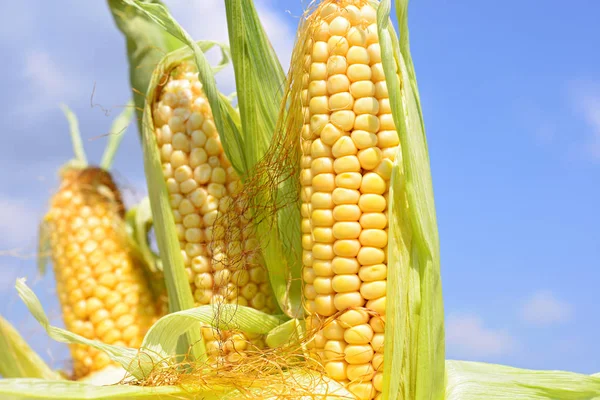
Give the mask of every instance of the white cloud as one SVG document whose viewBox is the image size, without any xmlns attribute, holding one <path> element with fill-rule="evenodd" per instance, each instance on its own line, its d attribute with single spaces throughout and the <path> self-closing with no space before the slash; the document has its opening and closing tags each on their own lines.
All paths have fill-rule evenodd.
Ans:
<svg viewBox="0 0 600 400">
<path fill-rule="evenodd" d="M 600 160 L 600 93 L 596 94 L 590 94 L 583 96 L 580 100 L 580 110 L 586 122 L 591 129 L 591 135 L 589 136 L 585 145 L 585 149 L 588 154 L 596 160 Z"/>
<path fill-rule="evenodd" d="M 544 290 L 534 293 L 525 303 L 521 311 L 521 316 L 523 320 L 529 323 L 537 325 L 548 325 L 561 323 L 569 320 L 572 314 L 572 309 L 570 305 L 555 297 L 554 293 Z"/>
<path fill-rule="evenodd" d="M 515 345 L 514 339 L 507 332 L 491 329 L 485 326 L 483 321 L 479 316 L 470 314 L 454 314 L 448 316 L 446 320 L 446 341 L 449 352 L 458 356 L 468 358 L 478 358 L 503 355 L 511 351 Z"/>
</svg>

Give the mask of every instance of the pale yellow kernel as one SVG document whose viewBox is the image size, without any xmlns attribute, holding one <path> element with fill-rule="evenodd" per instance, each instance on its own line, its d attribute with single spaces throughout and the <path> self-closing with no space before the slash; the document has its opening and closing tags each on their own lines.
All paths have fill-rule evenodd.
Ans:
<svg viewBox="0 0 600 400">
<path fill-rule="evenodd" d="M 345 349 L 345 360 L 350 364 L 362 364 L 367 363 L 372 361 L 374 354 L 372 347 L 368 344 L 348 344 Z"/>
<path fill-rule="evenodd" d="M 369 381 L 374 378 L 375 371 L 371 363 L 364 363 L 366 364 L 348 365 L 347 370 L 347 376 L 350 381 Z"/>
<path fill-rule="evenodd" d="M 381 315 L 385 315 L 386 309 L 386 296 L 375 299 L 367 301 L 366 307 L 375 312 Z"/>
<path fill-rule="evenodd" d="M 366 33 L 362 28 L 355 26 L 351 28 L 350 29 L 346 36 L 350 45 L 353 46 L 360 46 L 365 47 L 367 38 Z"/>
<path fill-rule="evenodd" d="M 352 309 L 354 310 L 349 310 L 343 313 L 338 319 L 340 323 L 344 328 L 348 328 L 356 326 L 361 324 L 365 324 L 369 323 L 370 316 L 366 310 L 362 309 Z"/>
<path fill-rule="evenodd" d="M 184 120 L 182 117 L 174 115 L 169 121 L 169 126 L 172 132 L 183 132 L 185 131 L 185 127 Z"/>
<path fill-rule="evenodd" d="M 318 41 L 313 44 L 312 53 L 311 52 L 312 58 L 312 62 L 326 62 L 328 58 L 329 54 L 328 46 L 327 42 L 323 41 Z"/>
<path fill-rule="evenodd" d="M 183 182 L 193 177 L 193 170 L 187 165 L 183 165 L 175 169 L 173 176 L 178 182 Z"/>
<path fill-rule="evenodd" d="M 335 183 L 336 187 L 341 188 L 351 189 L 355 190 L 360 188 L 362 179 L 362 174 L 358 172 L 343 172 L 335 176 Z"/>
<path fill-rule="evenodd" d="M 314 209 L 332 209 L 334 205 L 332 199 L 331 193 L 323 192 L 317 192 L 312 195 L 311 200 L 311 204 Z"/>
<path fill-rule="evenodd" d="M 194 243 L 200 243 L 203 239 L 203 232 L 201 229 L 197 228 L 190 228 L 185 230 L 185 237 L 186 241 Z"/>
<path fill-rule="evenodd" d="M 187 228 L 196 228 L 201 227 L 202 222 L 200 216 L 197 214 L 193 213 L 186 215 L 183 219 L 183 225 Z"/>
<path fill-rule="evenodd" d="M 221 184 L 225 184 L 227 176 L 226 175 L 226 171 L 221 167 L 217 167 L 212 170 L 211 179 L 213 183 Z"/>
<path fill-rule="evenodd" d="M 314 261 L 313 260 L 312 252 L 308 251 L 303 251 L 302 260 L 304 266 L 312 266 Z"/>
<path fill-rule="evenodd" d="M 337 55 L 329 57 L 327 61 L 327 72 L 329 76 L 340 74 L 345 74 L 347 70 L 347 64 L 346 57 Z"/>
<path fill-rule="evenodd" d="M 331 244 L 323 243 L 315 243 L 312 248 L 313 256 L 318 259 L 325 260 L 330 260 L 334 258 L 333 246 Z"/>
<path fill-rule="evenodd" d="M 189 152 L 190 148 L 190 141 L 187 135 L 184 133 L 179 132 L 173 135 L 173 139 L 172 144 L 174 149 L 177 150 L 181 150 L 187 152 Z"/>
<path fill-rule="evenodd" d="M 212 288 L 214 283 L 212 274 L 207 272 L 199 274 L 194 277 L 194 283 L 196 287 L 205 289 Z"/>
<path fill-rule="evenodd" d="M 368 323 L 364 323 L 348 328 L 345 332 L 344 337 L 345 341 L 349 344 L 358 344 L 365 345 L 370 343 L 374 335 L 372 327 Z"/>
<path fill-rule="evenodd" d="M 215 222 L 218 216 L 218 211 L 216 210 L 214 210 L 207 213 L 203 216 L 203 221 L 205 226 L 212 226 Z"/>
<path fill-rule="evenodd" d="M 331 146 L 329 146 L 324 143 L 319 139 L 317 139 L 312 142 L 310 149 L 310 154 L 313 159 L 315 158 L 324 157 L 332 157 L 331 148 Z"/>
<path fill-rule="evenodd" d="M 171 158 L 173 151 L 172 145 L 169 143 L 161 146 L 161 161 L 165 162 L 169 162 Z"/>
<path fill-rule="evenodd" d="M 310 97 L 323 96 L 328 94 L 327 91 L 327 81 L 325 80 L 315 80 L 311 81 L 308 87 L 308 92 Z"/>
<path fill-rule="evenodd" d="M 349 48 L 346 57 L 349 65 L 358 64 L 368 65 L 370 62 L 370 55 L 366 48 L 359 46 L 353 46 Z"/>
<path fill-rule="evenodd" d="M 385 98 L 389 98 L 389 95 L 387 86 L 386 81 L 375 82 L 375 97 L 379 99 Z"/>
<path fill-rule="evenodd" d="M 395 160 L 397 155 L 398 155 L 398 147 L 394 146 L 396 147 L 390 147 L 382 149 L 382 156 L 384 159 L 388 159 L 392 161 L 394 161 Z"/>
<path fill-rule="evenodd" d="M 319 26 L 316 29 L 314 35 L 314 40 L 321 41 L 326 41 L 328 40 L 330 36 L 328 23 L 325 21 L 321 21 Z"/>
<path fill-rule="evenodd" d="M 327 113 L 324 113 L 320 114 L 312 115 L 310 119 L 310 127 L 311 135 L 314 136 L 318 136 L 329 121 L 329 116 Z"/>
<path fill-rule="evenodd" d="M 346 292 L 344 293 L 336 293 L 334 300 L 334 304 L 337 310 L 341 311 L 345 310 L 349 308 L 357 307 L 361 307 L 365 304 L 365 300 L 359 292 Z"/>
<path fill-rule="evenodd" d="M 337 222 L 333 225 L 332 232 L 333 236 L 337 239 L 357 239 L 361 232 L 361 225 L 357 222 Z"/>
<path fill-rule="evenodd" d="M 338 221 L 358 221 L 360 217 L 361 213 L 360 209 L 357 205 L 345 204 L 336 206 L 333 210 L 332 215 L 333 220 Z M 334 226 L 332 224 L 327 226 Z"/>
<path fill-rule="evenodd" d="M 345 156 L 336 159 L 333 164 L 333 168 L 336 173 L 340 174 L 344 172 L 360 172 L 361 168 L 360 163 L 357 157 L 353 155 Z"/>
<path fill-rule="evenodd" d="M 334 293 L 334 291 L 332 287 L 332 279 L 329 277 L 318 277 L 314 279 L 313 285 L 317 294 L 330 294 Z"/>
<path fill-rule="evenodd" d="M 327 67 L 326 63 L 322 62 L 314 62 L 311 64 L 310 71 L 310 80 L 322 80 L 327 79 Z"/>
<path fill-rule="evenodd" d="M 343 361 L 333 361 L 325 363 L 325 370 L 328 376 L 333 379 L 340 381 L 347 379 L 346 368 L 347 370 L 347 363 Z"/>
<path fill-rule="evenodd" d="M 311 234 L 305 234 L 303 235 L 302 236 L 302 248 L 305 250 L 311 250 L 313 245 L 313 241 L 312 236 Z"/>
<path fill-rule="evenodd" d="M 336 256 L 347 257 L 356 257 L 360 249 L 361 245 L 359 241 L 354 239 L 346 239 L 344 240 L 337 240 L 333 245 L 333 251 Z"/>
<path fill-rule="evenodd" d="M 349 49 L 349 45 L 348 41 L 345 37 L 341 36 L 334 35 L 329 38 L 328 43 L 329 54 L 334 55 L 338 55 L 345 56 Z"/>
<path fill-rule="evenodd" d="M 313 268 L 303 268 L 302 272 L 303 276 L 303 281 L 308 284 L 313 284 L 314 281 L 317 276 Z"/>
<path fill-rule="evenodd" d="M 310 218 L 311 214 L 311 211 L 310 204 L 302 204 L 301 207 L 301 216 L 304 218 Z"/>
<path fill-rule="evenodd" d="M 329 24 L 329 30 L 331 35 L 345 36 L 348 32 L 351 26 L 350 21 L 343 16 L 336 16 Z"/>
<path fill-rule="evenodd" d="M 369 193 L 367 194 L 362 194 L 359 200 L 358 204 L 361 209 L 363 213 L 378 212 L 383 212 L 386 208 L 386 201 L 383 195 Z"/>
<path fill-rule="evenodd" d="M 321 158 L 312 159 L 312 161 L 310 164 L 311 171 L 313 175 L 317 175 L 323 173 L 331 173 L 334 171 L 333 166 L 333 160 L 329 157 L 319 157 Z"/>
<path fill-rule="evenodd" d="M 173 173 L 173 169 L 170 163 L 167 162 L 162 164 L 162 169 L 163 175 L 165 178 L 169 178 L 173 177 L 174 171 Z"/>
<path fill-rule="evenodd" d="M 372 338 L 371 341 L 371 345 L 375 352 L 382 353 L 384 352 L 384 334 L 382 333 L 375 333 Z"/>
<path fill-rule="evenodd" d="M 375 370 L 380 372 L 384 371 L 383 370 L 384 357 L 382 353 L 375 353 L 373 357 L 372 364 Z"/>
<path fill-rule="evenodd" d="M 363 229 L 384 229 L 387 225 L 387 218 L 385 214 L 381 213 L 363 213 L 359 221 Z"/>
<path fill-rule="evenodd" d="M 231 280 L 236 285 L 241 287 L 244 286 L 250 282 L 250 273 L 246 270 L 241 269 L 243 270 L 238 270 L 233 273 Z"/>
<path fill-rule="evenodd" d="M 266 297 L 264 293 L 260 292 L 259 291 L 250 301 L 250 305 L 256 309 L 260 309 L 264 307 L 266 303 Z"/>
<path fill-rule="evenodd" d="M 383 114 L 379 115 L 380 129 L 380 130 L 384 131 L 387 130 L 391 130 L 395 132 L 393 133 L 396 133 L 396 129 L 392 114 L 391 113 L 389 114 Z M 384 147 L 390 147 L 388 146 L 381 146 Z"/>
<path fill-rule="evenodd" d="M 345 354 L 344 352 L 346 345 L 345 341 L 335 340 L 328 340 L 324 347 L 324 356 L 327 361 L 339 361 L 344 359 Z"/>
<path fill-rule="evenodd" d="M 305 169 L 300 172 L 300 181 L 302 186 L 310 186 L 312 181 L 313 175 L 312 171 L 309 169 Z"/>
<path fill-rule="evenodd" d="M 342 93 L 337 93 L 330 96 L 328 106 L 330 111 L 343 110 L 352 110 L 354 105 L 354 99 L 349 92 L 340 92 Z"/>
<path fill-rule="evenodd" d="M 371 382 L 352 382 L 347 386 L 349 391 L 355 396 L 357 400 L 370 400 L 374 398 L 376 393 L 374 386 Z"/>
<path fill-rule="evenodd" d="M 330 173 L 325 173 L 323 174 L 318 174 L 312 178 L 312 186 L 314 191 L 327 192 L 332 192 L 336 188 L 335 177 L 337 175 Z"/>
<path fill-rule="evenodd" d="M 313 237 L 315 242 L 324 243 L 332 243 L 335 241 L 335 237 L 333 236 L 333 232 L 332 228 L 318 227 L 313 229 Z"/>
<path fill-rule="evenodd" d="M 330 119 L 331 123 L 340 129 L 347 132 L 352 130 L 354 126 L 355 118 L 356 116 L 353 111 L 349 110 L 338 110 L 340 111 L 335 111 L 330 115 Z"/>
<path fill-rule="evenodd" d="M 210 165 L 206 163 L 201 165 L 200 165 L 194 169 L 194 179 L 197 183 L 201 184 L 205 184 L 208 183 L 212 174 L 212 169 Z"/>
<path fill-rule="evenodd" d="M 373 133 L 379 132 L 379 120 L 377 116 L 370 114 L 364 114 L 356 116 L 355 120 L 354 129 L 359 130 L 367 131 Z"/>
<path fill-rule="evenodd" d="M 331 266 L 332 270 L 335 274 L 354 274 L 359 272 L 360 266 L 356 258 L 335 257 L 331 262 Z"/>
<path fill-rule="evenodd" d="M 367 172 L 362 178 L 360 189 L 361 193 L 366 194 L 377 194 L 382 195 L 387 189 L 387 185 L 385 181 L 382 177 L 377 174 L 373 172 Z"/>
<path fill-rule="evenodd" d="M 380 392 L 383 391 L 383 374 L 384 373 L 380 372 L 374 375 L 372 379 L 373 386 L 376 390 Z M 378 397 L 375 397 L 375 400 L 379 400 Z M 382 395 L 377 395 L 380 396 Z"/>
<path fill-rule="evenodd" d="M 376 299 L 386 296 L 386 280 L 379 280 L 381 281 L 364 282 L 361 286 L 360 291 L 364 298 L 368 300 Z"/>
<path fill-rule="evenodd" d="M 173 178 L 169 178 L 166 182 L 167 190 L 170 194 L 179 193 L 179 185 L 177 181 Z"/>
<path fill-rule="evenodd" d="M 334 304 L 334 296 L 330 294 L 328 295 L 317 295 L 315 299 L 314 298 L 316 312 L 324 316 L 330 316 L 336 313 L 337 311 Z"/>
<path fill-rule="evenodd" d="M 343 328 L 338 320 L 334 320 L 327 323 L 323 328 L 323 334 L 326 339 L 333 340 L 343 340 L 344 336 L 345 329 Z"/>
<path fill-rule="evenodd" d="M 362 282 L 356 274 L 337 274 L 332 280 L 332 287 L 336 293 L 355 292 L 359 291 Z"/>
<path fill-rule="evenodd" d="M 323 143 L 331 147 L 344 133 L 334 125 L 330 123 L 327 123 L 321 132 L 321 136 L 320 137 Z"/>
<path fill-rule="evenodd" d="M 311 98 L 309 105 L 309 109 L 312 114 L 327 114 L 329 111 L 328 97 L 326 96 L 319 96 Z"/>
<path fill-rule="evenodd" d="M 206 134 L 203 131 L 199 130 L 194 130 L 191 135 L 192 139 L 192 144 L 195 148 L 202 147 L 206 144 L 207 138 Z"/>
<path fill-rule="evenodd" d="M 379 248 L 369 247 L 362 247 L 359 252 L 357 258 L 360 264 L 364 266 L 367 265 L 373 265 L 383 263 L 385 258 L 385 254 L 383 250 Z"/>
<path fill-rule="evenodd" d="M 372 24 L 376 23 L 377 19 L 377 11 L 371 5 L 367 4 L 360 8 L 361 18 L 362 22 L 365 23 Z"/>
<path fill-rule="evenodd" d="M 181 183 L 180 186 L 180 192 L 184 194 L 188 194 L 195 190 L 198 186 L 198 183 L 193 179 L 187 179 L 187 180 Z"/>
<path fill-rule="evenodd" d="M 314 260 L 313 264 L 313 268 L 317 276 L 322 276 L 324 277 L 333 276 L 334 274 L 332 269 L 331 260 Z"/>
<path fill-rule="evenodd" d="M 258 292 L 259 291 L 258 286 L 254 283 L 251 282 L 247 284 L 240 290 L 241 295 L 247 299 L 247 300 L 251 300 Z"/>
<path fill-rule="evenodd" d="M 190 166 L 191 168 L 195 168 L 206 163 L 208 159 L 208 156 L 206 152 L 203 148 L 195 148 L 191 151 L 190 156 Z"/>
<path fill-rule="evenodd" d="M 348 136 L 342 136 L 335 142 L 331 149 L 332 151 L 332 155 L 337 158 L 357 154 L 358 151 L 352 139 Z"/>
<path fill-rule="evenodd" d="M 377 265 L 365 266 L 360 268 L 358 275 L 363 282 L 371 282 L 376 281 L 385 280 L 387 276 L 387 266 L 384 264 L 375 264 Z"/>
<path fill-rule="evenodd" d="M 372 316 L 369 322 L 375 333 L 384 333 L 385 329 L 385 317 L 381 316 Z"/>
<path fill-rule="evenodd" d="M 354 105 L 353 110 L 358 117 L 363 114 L 367 114 L 376 115 L 379 111 L 379 105 L 378 100 L 373 97 L 363 97 L 365 98 L 360 98 L 355 101 Z"/>
<path fill-rule="evenodd" d="M 347 204 L 357 204 L 359 200 L 360 196 L 360 192 L 357 190 L 348 189 L 344 188 L 336 188 L 332 193 L 332 200 L 336 205 Z"/>
<path fill-rule="evenodd" d="M 376 91 L 375 84 L 369 80 L 361 80 L 351 84 L 349 90 L 352 95 L 356 99 L 364 97 L 375 97 Z"/>
<path fill-rule="evenodd" d="M 336 74 L 331 76 L 327 79 L 326 84 L 327 91 L 329 95 L 335 94 L 337 93 L 348 92 L 350 88 L 350 82 L 348 78 L 345 74 Z"/>
<path fill-rule="evenodd" d="M 368 53 L 372 64 L 381 63 L 382 59 L 381 58 L 381 51 L 379 43 L 373 43 L 368 46 Z"/>
<path fill-rule="evenodd" d="M 374 170 L 377 174 L 381 176 L 386 181 L 390 179 L 391 177 L 392 172 L 393 168 L 393 163 L 390 159 L 384 158 L 381 162 Z"/>
<path fill-rule="evenodd" d="M 399 140 L 398 133 L 394 130 L 386 130 L 378 133 L 378 146 L 383 147 L 381 148 L 397 146 L 399 144 Z"/>
<path fill-rule="evenodd" d="M 390 100 L 389 98 L 379 99 L 380 108 L 379 112 L 381 113 L 379 114 L 390 114 L 392 113 L 391 109 Z"/>
<path fill-rule="evenodd" d="M 362 231 L 359 239 L 361 244 L 365 246 L 379 247 L 382 248 L 386 246 L 388 242 L 388 236 L 386 231 L 378 229 L 366 229 Z"/>
<path fill-rule="evenodd" d="M 375 146 L 377 143 L 377 136 L 373 133 L 367 131 L 361 130 L 356 130 L 352 132 L 351 137 L 355 145 L 359 149 L 363 149 Z M 361 117 L 363 116 L 358 116 L 357 119 Z"/>
<path fill-rule="evenodd" d="M 305 284 L 304 287 L 303 293 L 305 298 L 309 300 L 315 300 L 317 295 L 317 293 L 314 286 L 311 284 Z"/>
</svg>

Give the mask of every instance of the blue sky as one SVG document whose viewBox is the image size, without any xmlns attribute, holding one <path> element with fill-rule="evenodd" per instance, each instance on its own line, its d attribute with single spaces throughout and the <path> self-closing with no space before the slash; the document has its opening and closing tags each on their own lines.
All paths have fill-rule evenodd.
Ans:
<svg viewBox="0 0 600 400">
<path fill-rule="evenodd" d="M 442 269 L 446 315 L 448 358 L 497 362 L 525 368 L 570 370 L 587 373 L 600 371 L 600 359 L 597 287 L 600 277 L 600 129 L 600 56 L 596 50 L 600 29 L 596 19 L 600 4 L 591 0 L 528 2 L 509 0 L 501 2 L 430 0 L 412 0 L 410 11 L 411 42 L 427 128 L 442 249 Z M 57 186 L 56 170 L 72 156 L 66 121 L 57 105 L 63 101 L 72 107 L 79 117 L 89 158 L 98 161 L 113 119 L 129 96 L 125 47 L 104 2 L 22 0 L 2 6 L 9 17 L 0 27 L 0 51 L 7 56 L 0 65 L 3 81 L 0 102 L 4 122 L 4 146 L 0 147 L 0 284 L 0 313 L 16 324 L 50 363 L 58 368 L 69 363 L 66 347 L 52 342 L 24 309 L 12 287 L 15 277 L 24 275 L 44 302 L 53 322 L 60 325 L 60 313 L 51 276 L 40 279 L 35 271 L 36 224 L 46 209 L 48 197 Z M 196 39 L 227 40 L 222 0 L 171 0 L 166 3 Z M 256 0 L 261 16 L 286 68 L 303 2 L 294 0 Z M 139 144 L 134 127 L 128 130 L 115 164 L 116 175 L 131 202 L 144 196 L 144 181 Z M 219 83 L 225 94 L 234 90 L 231 70 L 220 73 Z"/>
</svg>

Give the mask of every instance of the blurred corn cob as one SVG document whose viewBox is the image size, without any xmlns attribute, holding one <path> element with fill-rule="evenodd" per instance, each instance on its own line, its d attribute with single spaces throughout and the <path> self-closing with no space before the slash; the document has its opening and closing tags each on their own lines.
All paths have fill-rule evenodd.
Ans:
<svg viewBox="0 0 600 400">
<path fill-rule="evenodd" d="M 376 10 L 365 0 L 326 0 L 308 18 L 306 25 L 309 31 L 304 46 L 304 64 L 302 68 L 302 102 L 304 117 L 301 139 L 302 232 L 304 292 L 308 326 L 318 330 L 310 345 L 314 353 L 322 361 L 329 376 L 343 383 L 361 400 L 378 399 L 383 388 L 383 351 L 386 298 L 388 224 L 387 213 L 389 182 L 399 140 L 392 116 L 380 51 L 376 21 Z"/>
<path fill-rule="evenodd" d="M 276 307 L 267 274 L 260 255 L 258 243 L 253 237 L 249 220 L 243 217 L 244 210 L 231 207 L 233 198 L 240 190 L 241 183 L 223 150 L 208 101 L 204 94 L 194 66 L 190 63 L 183 62 L 177 65 L 170 73 L 152 106 L 154 126 L 162 164 L 164 177 L 169 194 L 173 216 L 187 273 L 196 305 L 219 304 L 234 304 L 252 307 L 267 313 L 273 313 Z M 262 338 L 229 331 L 219 331 L 205 326 L 203 332 L 208 354 L 218 359 L 237 360 L 248 346 L 248 340 L 259 348 L 263 345 Z"/>
<path fill-rule="evenodd" d="M 134 348 L 140 347 L 144 335 L 153 322 L 166 311 L 164 298 L 156 300 L 148 281 L 148 277 L 140 258 L 135 255 L 127 234 L 124 207 L 120 193 L 108 170 L 133 110 L 128 107 L 113 123 L 113 133 L 102 160 L 102 167 L 88 166 L 82 145 L 76 118 L 68 108 L 64 107 L 65 114 L 69 120 L 76 159 L 61 169 L 61 182 L 58 191 L 51 199 L 50 208 L 43 221 L 41 235 L 41 251 L 46 247 L 52 260 L 58 295 L 66 328 L 86 338 Z M 110 361 L 106 354 L 87 346 L 76 344 L 70 346 L 74 365 L 73 378 L 80 379 L 109 365 Z M 46 255 L 40 254 L 42 262 Z"/>
</svg>

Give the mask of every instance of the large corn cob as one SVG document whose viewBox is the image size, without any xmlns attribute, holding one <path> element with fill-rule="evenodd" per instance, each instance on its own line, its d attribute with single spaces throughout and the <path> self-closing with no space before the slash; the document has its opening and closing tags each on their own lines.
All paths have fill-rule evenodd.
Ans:
<svg viewBox="0 0 600 400">
<path fill-rule="evenodd" d="M 155 303 L 141 265 L 132 255 L 128 248 L 124 219 L 124 207 L 118 190 L 109 173 L 99 168 L 89 167 L 84 169 L 68 168 L 63 172 L 60 189 L 52 198 L 51 207 L 45 218 L 48 230 L 57 289 L 66 328 L 71 331 L 89 339 L 96 339 L 106 343 L 136 348 L 140 346 L 145 332 L 156 319 L 159 307 Z M 106 354 L 87 346 L 75 344 L 71 346 L 74 367 L 73 378 L 79 379 L 110 364 L 110 360 Z"/>
<path fill-rule="evenodd" d="M 327 0 L 308 19 L 307 26 L 311 31 L 305 44 L 302 89 L 302 102 L 304 117 L 301 146 L 302 230 L 304 293 L 309 325 L 318 330 L 311 345 L 315 354 L 320 357 L 329 376 L 344 383 L 360 399 L 377 399 L 382 388 L 384 325 L 385 321 L 387 260 L 387 200 L 392 164 L 399 146 L 399 140 L 392 117 L 379 46 L 376 22 L 376 10 L 365 0 Z"/>
<path fill-rule="evenodd" d="M 160 90 L 157 100 L 152 106 L 153 120 L 165 178 L 182 253 L 196 305 L 219 304 L 227 303 L 248 306 L 270 314 L 275 310 L 275 302 L 256 241 L 252 237 L 248 221 L 238 215 L 232 215 L 232 196 L 239 192 L 241 183 L 223 150 L 208 101 L 203 92 L 202 85 L 193 66 L 184 62 L 173 70 Z M 248 345 L 247 338 L 255 345 L 262 345 L 261 338 L 230 331 L 218 331 L 205 327 L 203 333 L 209 355 L 226 357 L 230 361 L 234 361 Z"/>
</svg>

